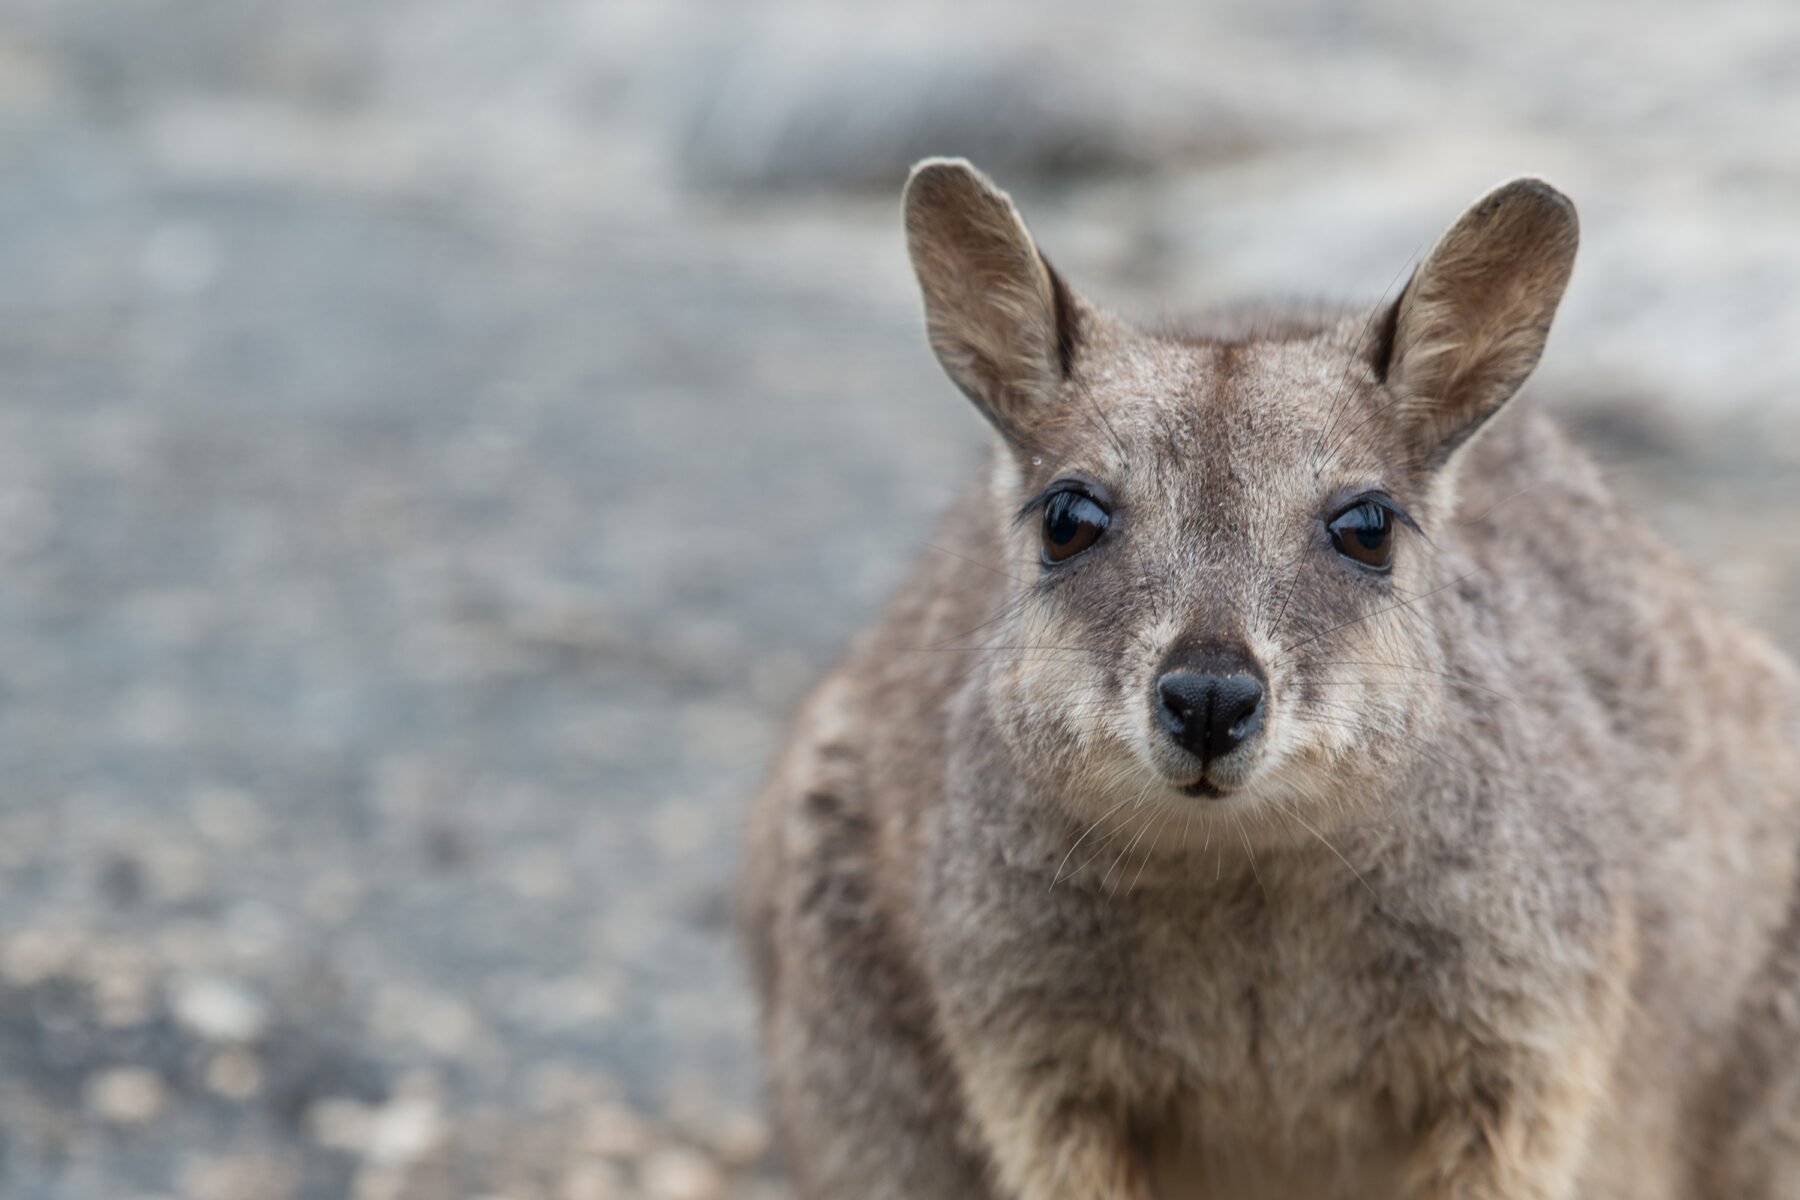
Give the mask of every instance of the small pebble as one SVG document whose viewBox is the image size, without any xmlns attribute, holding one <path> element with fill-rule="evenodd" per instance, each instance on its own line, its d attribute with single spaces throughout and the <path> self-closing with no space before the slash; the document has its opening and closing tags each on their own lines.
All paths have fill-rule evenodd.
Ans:
<svg viewBox="0 0 1800 1200">
<path fill-rule="evenodd" d="M 444 1135 L 444 1122 L 436 1101 L 428 1097 L 401 1096 L 378 1108 L 349 1099 L 336 1098 L 317 1101 L 308 1112 L 307 1122 L 314 1140 L 325 1147 L 359 1155 L 378 1167 L 401 1167 L 413 1162 L 435 1148 Z"/>
<path fill-rule="evenodd" d="M 674 1146 L 657 1149 L 640 1166 L 639 1179 L 645 1193 L 655 1200 L 714 1200 L 725 1193 L 725 1179 L 717 1167 L 697 1151 L 685 1147 Z"/>
<path fill-rule="evenodd" d="M 267 1011 L 263 1001 L 244 985 L 222 977 L 207 976 L 185 981 L 174 990 L 172 1007 L 177 1020 L 194 1034 L 209 1041 L 242 1043 L 256 1040 L 267 1028 Z"/>
<path fill-rule="evenodd" d="M 583 1128 L 582 1145 L 586 1151 L 607 1158 L 617 1160 L 634 1160 L 645 1154 L 649 1147 L 649 1133 L 641 1118 L 629 1110 L 618 1106 L 608 1105 L 597 1109 L 588 1116 Z"/>
<path fill-rule="evenodd" d="M 67 969 L 81 948 L 79 938 L 72 933 L 51 928 L 27 929 L 9 940 L 0 961 L 0 970 L 10 982 L 20 986 L 29 986 Z"/>
<path fill-rule="evenodd" d="M 589 1163 L 578 1164 L 563 1175 L 555 1200 L 623 1200 L 624 1190 L 617 1168 L 605 1163 Z"/>
<path fill-rule="evenodd" d="M 227 849 L 240 849 L 259 839 L 265 831 L 265 821 L 253 797 L 249 793 L 235 788 L 215 786 L 201 788 L 192 797 L 191 804 L 194 824 L 201 836 L 216 846 Z"/>
<path fill-rule="evenodd" d="M 165 1087 L 160 1077 L 150 1070 L 133 1067 L 122 1067 L 101 1071 L 88 1079 L 84 1088 L 84 1097 L 89 1108 L 104 1119 L 119 1125 L 137 1125 L 153 1120 L 162 1111 L 165 1101 Z"/>
<path fill-rule="evenodd" d="M 265 1152 L 252 1151 L 245 1153 L 231 1153 L 221 1156 L 202 1154 L 189 1161 L 181 1172 L 179 1194 L 183 1200 L 292 1200 L 299 1192 L 293 1166 Z"/>
<path fill-rule="evenodd" d="M 113 1029 L 122 1029 L 141 1025 L 149 1019 L 152 1011 L 154 990 L 150 981 L 144 974 L 124 966 L 110 966 L 94 977 L 92 995 L 97 1017 L 103 1026 Z"/>
<path fill-rule="evenodd" d="M 260 1060 L 248 1050 L 233 1048 L 216 1055 L 207 1066 L 205 1077 L 206 1086 L 214 1092 L 229 1099 L 240 1101 L 251 1099 L 262 1090 L 264 1076 Z"/>
<path fill-rule="evenodd" d="M 712 1138 L 712 1144 L 722 1162 L 732 1167 L 743 1167 L 755 1162 L 763 1156 L 769 1147 L 770 1133 L 766 1124 L 752 1115 L 740 1112 L 731 1115 L 722 1122 Z"/>
<path fill-rule="evenodd" d="M 377 1163 L 400 1166 L 416 1161 L 435 1147 L 443 1136 L 444 1124 L 436 1101 L 422 1097 L 399 1097 L 375 1112 L 365 1152 L 370 1160 Z"/>
<path fill-rule="evenodd" d="M 369 1106 L 353 1099 L 334 1097 L 315 1101 L 308 1110 L 305 1123 L 314 1141 L 325 1148 L 359 1155 L 367 1141 L 371 1110 Z"/>
</svg>

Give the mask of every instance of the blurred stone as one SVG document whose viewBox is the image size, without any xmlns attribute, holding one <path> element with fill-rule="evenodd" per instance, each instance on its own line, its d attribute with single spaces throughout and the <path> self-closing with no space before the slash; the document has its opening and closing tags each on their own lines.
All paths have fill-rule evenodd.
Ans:
<svg viewBox="0 0 1800 1200">
<path fill-rule="evenodd" d="M 626 1193 L 620 1172 L 609 1164 L 588 1162 L 576 1165 L 565 1173 L 558 1187 L 555 1200 L 624 1200 Z"/>
<path fill-rule="evenodd" d="M 789 1189 L 775 1181 L 766 1179 L 754 1179 L 740 1183 L 733 1193 L 734 1200 L 792 1200 L 792 1195 Z"/>
<path fill-rule="evenodd" d="M 313 1140 L 326 1148 L 360 1156 L 369 1140 L 373 1109 L 369 1105 L 353 1099 L 333 1097 L 315 1101 L 305 1114 L 305 1124 Z"/>
<path fill-rule="evenodd" d="M 606 979 L 589 973 L 565 978 L 522 981 L 510 990 L 507 1006 L 509 1016 L 535 1030 L 546 1033 L 564 1032 L 585 1028 L 616 1013 L 619 1007 L 618 998 Z"/>
<path fill-rule="evenodd" d="M 508 626 L 524 641 L 579 650 L 600 651 L 615 649 L 621 639 L 616 620 L 603 594 L 540 581 L 521 580 L 515 586 L 507 618 Z"/>
<path fill-rule="evenodd" d="M 799 652 L 790 650 L 760 655 L 751 666 L 750 689 L 756 701 L 770 711 L 784 711 L 795 703 L 820 669 L 818 664 Z"/>
<path fill-rule="evenodd" d="M 136 857 L 126 853 L 111 853 L 104 858 L 99 871 L 99 889 L 110 905 L 121 908 L 130 907 L 142 899 L 145 889 L 144 871 L 141 863 Z"/>
<path fill-rule="evenodd" d="M 224 918 L 225 942 L 239 964 L 269 959 L 277 954 L 287 941 L 287 921 L 273 905 L 259 900 L 248 900 L 230 906 Z"/>
<path fill-rule="evenodd" d="M 108 1028 L 121 1029 L 143 1024 L 151 1015 L 154 999 L 154 989 L 147 973 L 136 963 L 114 959 L 97 969 L 90 967 L 93 1001 L 99 1022 Z"/>
<path fill-rule="evenodd" d="M 136 1067 L 120 1067 L 101 1071 L 90 1077 L 84 1086 L 83 1093 L 88 1107 L 103 1119 L 119 1125 L 141 1124 L 155 1119 L 164 1109 L 166 1091 L 163 1081 L 154 1071 Z"/>
<path fill-rule="evenodd" d="M 724 1194 L 726 1183 L 724 1176 L 714 1164 L 696 1150 L 679 1146 L 665 1146 L 654 1151 L 640 1164 L 638 1175 L 643 1190 L 654 1200 L 714 1200 Z"/>
<path fill-rule="evenodd" d="M 415 1161 L 434 1148 L 446 1131 L 438 1103 L 429 1097 L 395 1097 L 383 1106 L 372 1106 L 352 1099 L 336 1098 L 317 1101 L 307 1113 L 307 1124 L 315 1141 L 324 1146 L 362 1157 L 378 1168 L 396 1168 Z"/>
<path fill-rule="evenodd" d="M 208 786 L 196 790 L 191 799 L 190 804 L 196 829 L 210 842 L 225 849 L 240 849 L 257 841 L 265 832 L 265 822 L 254 798 L 242 789 L 224 786 Z"/>
<path fill-rule="evenodd" d="M 272 1155 L 251 1152 L 216 1156 L 208 1155 L 190 1163 L 181 1173 L 183 1200 L 290 1200 L 298 1190 L 298 1182 L 291 1166 Z"/>
<path fill-rule="evenodd" d="M 175 986 L 171 999 L 171 1007 L 177 1019 L 192 1032 L 206 1040 L 218 1042 L 251 1042 L 261 1037 L 268 1024 L 267 1007 L 259 996 L 238 981 L 218 976 L 203 976 L 182 981 Z"/>
<path fill-rule="evenodd" d="M 350 1200 L 402 1200 L 406 1191 L 406 1178 L 404 1172 L 383 1164 L 368 1164 L 358 1171 L 352 1187 Z"/>
<path fill-rule="evenodd" d="M 429 992 L 411 984 L 385 983 L 375 993 L 371 1019 L 377 1034 L 382 1039 L 423 1045 L 437 1055 L 453 1057 L 465 1054 L 482 1031 L 480 1021 L 467 1003 L 454 996 Z"/>
<path fill-rule="evenodd" d="M 135 596 L 124 607 L 123 617 L 141 639 L 173 648 L 194 646 L 217 627 L 220 608 L 216 598 L 198 589 L 180 588 L 156 591 Z"/>
<path fill-rule="evenodd" d="M 20 986 L 29 986 L 68 968 L 83 947 L 82 938 L 73 931 L 48 927 L 21 930 L 8 940 L 0 967 L 9 981 Z"/>
<path fill-rule="evenodd" d="M 174 222 L 157 227 L 144 242 L 140 257 L 140 269 L 146 283 L 157 292 L 172 298 L 190 298 L 209 288 L 218 275 L 223 257 L 217 238 L 206 226 L 192 222 Z"/>
<path fill-rule="evenodd" d="M 538 1114 L 589 1113 L 597 1107 L 610 1104 L 619 1091 L 615 1080 L 590 1068 L 579 1068 L 562 1061 L 550 1061 L 535 1065 L 527 1076 L 527 1097 L 531 1110 Z"/>
<path fill-rule="evenodd" d="M 895 186 L 916 159 L 951 148 L 1011 175 L 1061 176 L 1146 168 L 1173 148 L 1161 130 L 1147 128 L 1094 88 L 1096 72 L 1078 60 L 1056 61 L 1042 54 L 960 50 L 937 46 L 908 53 L 863 45 L 751 37 L 693 78 L 697 94 L 682 161 L 694 178 L 716 185 L 783 190 L 829 184 Z M 1204 130 L 1223 146 L 1239 123 L 1191 113 L 1190 130 Z"/>
<path fill-rule="evenodd" d="M 684 706 L 680 714 L 680 735 L 691 752 L 721 765 L 740 766 L 752 763 L 764 752 L 772 734 L 769 715 L 757 706 L 703 700 Z"/>
<path fill-rule="evenodd" d="M 264 1074 L 260 1061 L 254 1054 L 242 1049 L 231 1049 L 214 1056 L 208 1063 L 205 1074 L 205 1082 L 209 1089 L 222 1096 L 240 1102 L 254 1098 L 263 1088 Z"/>
<path fill-rule="evenodd" d="M 650 813 L 647 824 L 651 842 L 664 857 L 679 858 L 693 855 L 717 832 L 714 815 L 709 806 L 682 800 L 666 800 Z"/>
<path fill-rule="evenodd" d="M 399 1097 L 375 1111 L 363 1151 L 371 1161 L 379 1164 L 402 1165 L 413 1162 L 434 1148 L 444 1133 L 444 1123 L 437 1102 L 427 1097 Z"/>
<path fill-rule="evenodd" d="M 420 832 L 420 839 L 425 860 L 434 870 L 447 871 L 457 869 L 470 864 L 475 852 L 474 839 L 468 831 L 454 822 L 439 818 L 434 818 L 426 821 Z"/>
<path fill-rule="evenodd" d="M 0 490 L 0 558 L 21 558 L 41 548 L 54 529 L 54 513 L 45 497 L 39 491 L 15 485 Z"/>
<path fill-rule="evenodd" d="M 137 848 L 150 895 L 160 905 L 178 905 L 195 899 L 205 894 L 213 884 L 211 868 L 203 848 L 169 837 L 153 837 L 143 841 Z"/>
<path fill-rule="evenodd" d="M 766 1122 L 748 1113 L 738 1112 L 729 1115 L 712 1133 L 711 1143 L 722 1161 L 729 1166 L 741 1168 L 756 1162 L 768 1152 L 771 1138 L 770 1131 Z"/>
<path fill-rule="evenodd" d="M 501 869 L 510 888 L 522 897 L 538 900 L 546 900 L 567 894 L 572 884 L 566 849 L 551 847 L 537 846 L 524 848 L 507 858 Z"/>
<path fill-rule="evenodd" d="M 190 917 L 167 919 L 154 928 L 150 941 L 151 953 L 162 970 L 191 974 L 217 970 L 224 966 L 224 944 L 215 920 Z"/>
<path fill-rule="evenodd" d="M 409 755 L 389 755 L 376 764 L 373 785 L 373 802 L 383 818 L 396 825 L 412 825 L 418 823 L 451 788 L 451 782 L 437 764 Z"/>
<path fill-rule="evenodd" d="M 186 741 L 193 729 L 193 711 L 188 698 L 176 690 L 149 684 L 141 684 L 123 692 L 114 704 L 114 726 L 119 737 L 126 742 L 158 747 L 171 747 Z"/>
<path fill-rule="evenodd" d="M 314 919 L 329 926 L 344 923 L 356 912 L 367 891 L 367 885 L 344 871 L 327 869 L 310 881 L 302 898 L 303 907 Z"/>
<path fill-rule="evenodd" d="M 20 109 L 44 104 L 50 100 L 58 83 L 52 62 L 42 51 L 26 42 L 7 36 L 0 39 L 0 112 L 10 109 Z"/>
<path fill-rule="evenodd" d="M 621 1161 L 637 1160 L 648 1152 L 651 1144 L 650 1131 L 641 1118 L 629 1109 L 613 1104 L 594 1109 L 585 1119 L 579 1144 L 583 1152 Z"/>
</svg>

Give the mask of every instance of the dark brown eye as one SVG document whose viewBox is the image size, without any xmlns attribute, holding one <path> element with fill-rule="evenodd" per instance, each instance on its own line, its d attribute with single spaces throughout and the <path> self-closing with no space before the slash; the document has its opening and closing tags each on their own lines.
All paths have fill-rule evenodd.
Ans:
<svg viewBox="0 0 1800 1200">
<path fill-rule="evenodd" d="M 1336 551 L 1373 569 L 1384 570 L 1390 566 L 1392 555 L 1392 522 L 1388 510 L 1371 501 L 1365 500 L 1354 504 L 1329 521 L 1327 527 Z"/>
<path fill-rule="evenodd" d="M 1042 537 L 1044 560 L 1050 563 L 1060 562 L 1070 558 L 1093 545 L 1107 528 L 1111 517 L 1097 501 L 1079 491 L 1066 490 L 1053 493 L 1045 503 Z"/>
</svg>

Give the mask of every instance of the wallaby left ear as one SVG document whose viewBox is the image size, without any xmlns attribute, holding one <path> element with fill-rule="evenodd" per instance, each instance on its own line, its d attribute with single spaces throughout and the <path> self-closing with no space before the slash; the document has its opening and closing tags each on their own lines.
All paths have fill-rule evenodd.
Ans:
<svg viewBox="0 0 1800 1200">
<path fill-rule="evenodd" d="M 1010 198 L 966 160 L 934 158 L 917 163 L 906 186 L 903 203 L 908 249 L 923 294 L 930 342 L 946 373 L 1008 439 L 1021 444 L 1057 409 L 1058 388 L 1068 375 L 1077 338 L 1072 296 L 1039 252 Z"/>
<path fill-rule="evenodd" d="M 1398 427 L 1420 471 L 1436 470 L 1516 392 L 1539 361 L 1553 318 L 1572 271 L 1579 233 L 1575 208 L 1565 195 L 1540 180 L 1525 178 L 1502 185 L 1466 211 L 1433 247 L 1397 302 L 1391 346 L 1385 365 L 1385 382 L 1394 396 Z"/>
</svg>

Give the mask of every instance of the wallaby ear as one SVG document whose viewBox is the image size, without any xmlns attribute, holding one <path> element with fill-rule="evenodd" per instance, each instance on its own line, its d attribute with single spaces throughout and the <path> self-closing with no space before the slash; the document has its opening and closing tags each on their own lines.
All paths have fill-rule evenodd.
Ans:
<svg viewBox="0 0 1800 1200">
<path fill-rule="evenodd" d="M 964 159 L 932 158 L 916 164 L 906 185 L 903 207 L 909 254 L 922 290 L 931 345 L 947 374 L 1005 435 L 1017 442 L 1046 413 L 1070 368 L 1076 340 L 1074 303 L 1065 286 L 1042 257 L 1009 197 Z"/>
<path fill-rule="evenodd" d="M 1555 313 L 1571 274 L 1578 241 L 1578 220 L 1572 202 L 1543 181 L 1526 178 L 1503 184 L 1467 210 L 1433 247 L 1397 302 L 1384 379 L 1394 395 L 1399 428 L 1421 470 L 1435 470 L 1515 393 L 1539 361 Z"/>
</svg>

